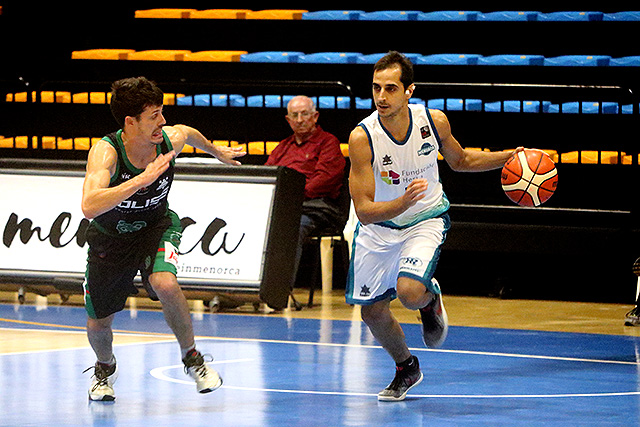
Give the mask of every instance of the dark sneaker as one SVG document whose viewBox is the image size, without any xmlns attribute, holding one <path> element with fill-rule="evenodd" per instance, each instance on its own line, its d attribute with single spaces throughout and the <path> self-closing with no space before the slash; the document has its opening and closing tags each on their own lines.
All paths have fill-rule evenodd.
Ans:
<svg viewBox="0 0 640 427">
<path fill-rule="evenodd" d="M 430 348 L 437 348 L 445 341 L 448 331 L 448 321 L 447 314 L 444 308 L 441 294 L 436 294 L 434 299 L 426 306 L 419 310 L 421 320 L 423 327 L 423 340 L 426 346 Z"/>
<path fill-rule="evenodd" d="M 84 372 L 94 369 L 94 373 L 92 377 L 92 382 L 88 392 L 90 401 L 115 401 L 115 395 L 113 386 L 118 376 L 117 364 L 110 366 L 106 366 L 103 364 L 97 362 L 94 366 L 87 369 Z"/>
<path fill-rule="evenodd" d="M 636 326 L 640 325 L 640 307 L 636 306 L 635 308 L 628 312 L 625 316 L 625 326 Z"/>
<path fill-rule="evenodd" d="M 193 350 L 188 353 L 186 357 L 182 360 L 185 366 L 185 373 L 192 377 L 196 383 L 198 393 L 208 393 L 217 389 L 221 386 L 223 382 L 222 379 L 216 371 L 208 367 L 205 362 L 202 354 L 196 350 Z"/>
<path fill-rule="evenodd" d="M 415 363 L 415 369 L 408 371 L 400 367 L 396 367 L 396 373 L 393 380 L 385 389 L 378 393 L 378 400 L 383 401 L 400 401 L 404 400 L 409 390 L 419 384 L 423 379 L 423 375 L 419 368 L 418 359 L 414 356 L 413 356 Z"/>
</svg>

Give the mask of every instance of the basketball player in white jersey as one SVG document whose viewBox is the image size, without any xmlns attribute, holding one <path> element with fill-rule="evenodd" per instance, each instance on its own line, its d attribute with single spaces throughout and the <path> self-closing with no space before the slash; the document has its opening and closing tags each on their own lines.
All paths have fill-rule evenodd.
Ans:
<svg viewBox="0 0 640 427">
<path fill-rule="evenodd" d="M 410 389 L 423 381 L 418 361 L 409 351 L 402 328 L 390 310 L 390 301 L 397 297 L 407 309 L 420 310 L 425 344 L 431 348 L 438 347 L 445 340 L 448 326 L 439 286 L 433 275 L 450 222 L 447 213 L 449 204 L 440 182 L 437 157 L 439 152 L 454 171 L 485 171 L 502 167 L 506 161 L 523 147 L 513 151 L 491 152 L 464 150 L 453 136 L 445 113 L 437 110 L 426 110 L 424 106 L 408 103 L 414 91 L 412 63 L 403 55 L 392 50 L 375 64 L 372 89 L 376 110 L 352 131 L 349 142 L 350 160 L 350 190 L 359 222 L 355 234 L 346 299 L 349 304 L 361 304 L 361 316 L 374 336 L 396 362 L 395 379 L 377 395 L 380 401 L 402 401 Z"/>
</svg>

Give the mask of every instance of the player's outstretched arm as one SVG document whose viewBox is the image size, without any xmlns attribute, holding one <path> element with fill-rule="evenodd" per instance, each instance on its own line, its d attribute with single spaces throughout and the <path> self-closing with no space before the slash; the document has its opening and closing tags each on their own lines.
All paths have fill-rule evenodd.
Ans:
<svg viewBox="0 0 640 427">
<path fill-rule="evenodd" d="M 522 151 L 523 147 L 519 147 L 514 150 L 491 152 L 464 149 L 452 134 L 451 127 L 446 115 L 441 110 L 429 110 L 432 117 L 441 141 L 441 147 L 440 152 L 447 163 L 453 170 L 464 172 L 478 172 L 501 168 L 507 160 L 513 156 L 517 152 Z"/>
<path fill-rule="evenodd" d="M 164 129 L 172 143 L 176 152 L 181 152 L 185 145 L 189 145 L 202 150 L 215 157 L 222 162 L 231 165 L 240 165 L 241 163 L 234 159 L 246 154 L 244 148 L 240 147 L 229 147 L 216 145 L 206 139 L 197 129 L 184 125 L 175 125 L 173 126 L 165 126 Z"/>
</svg>

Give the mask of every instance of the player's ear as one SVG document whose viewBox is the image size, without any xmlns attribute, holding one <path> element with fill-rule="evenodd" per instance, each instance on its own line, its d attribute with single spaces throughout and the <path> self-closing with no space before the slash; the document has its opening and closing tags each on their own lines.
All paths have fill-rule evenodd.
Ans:
<svg viewBox="0 0 640 427">
<path fill-rule="evenodd" d="M 415 89 L 415 85 L 414 84 L 410 84 L 405 91 L 405 94 L 411 96 L 412 96 L 413 93 Z"/>
</svg>

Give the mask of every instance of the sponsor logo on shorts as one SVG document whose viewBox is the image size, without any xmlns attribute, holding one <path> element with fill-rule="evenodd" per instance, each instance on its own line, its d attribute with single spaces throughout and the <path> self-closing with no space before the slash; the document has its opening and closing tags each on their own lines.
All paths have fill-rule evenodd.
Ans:
<svg viewBox="0 0 640 427">
<path fill-rule="evenodd" d="M 178 265 L 178 252 L 175 246 L 174 246 L 169 242 L 165 242 L 164 259 L 164 261 L 173 265 L 177 267 Z"/>
<path fill-rule="evenodd" d="M 412 257 L 402 257 L 400 260 L 401 267 L 402 266 L 418 268 L 422 266 L 423 264 L 422 260 L 418 258 Z"/>
<path fill-rule="evenodd" d="M 360 295 L 362 297 L 366 297 L 370 295 L 371 294 L 371 290 L 365 285 L 364 284 L 361 288 Z"/>
</svg>

